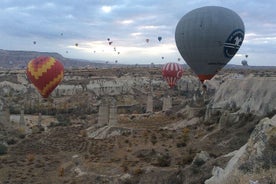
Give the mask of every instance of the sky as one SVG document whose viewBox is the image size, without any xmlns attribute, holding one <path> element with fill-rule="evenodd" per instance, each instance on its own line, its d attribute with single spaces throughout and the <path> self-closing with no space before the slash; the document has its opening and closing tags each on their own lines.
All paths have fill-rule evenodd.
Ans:
<svg viewBox="0 0 276 184">
<path fill-rule="evenodd" d="M 222 6 L 230 9 L 236 12 L 243 20 L 245 27 L 245 38 L 242 45 L 236 55 L 228 63 L 241 65 L 241 61 L 246 59 L 249 65 L 258 66 L 276 66 L 276 14 L 275 12 L 276 4 L 275 0 L 176 0 L 58 0 L 1 0 L 0 9 L 0 49 L 9 50 L 18 50 L 52 52 L 56 52 L 68 58 L 74 58 L 90 60 L 100 60 L 107 61 L 111 63 L 117 62 L 123 64 L 164 64 L 168 62 L 174 62 L 185 63 L 178 51 L 175 42 L 175 29 L 178 22 L 185 14 L 194 9 L 205 6 Z M 158 36 L 162 37 L 161 41 L 158 40 Z M 145 41 L 149 38 L 149 42 Z M 248 54 L 248 58 L 244 57 Z"/>
</svg>

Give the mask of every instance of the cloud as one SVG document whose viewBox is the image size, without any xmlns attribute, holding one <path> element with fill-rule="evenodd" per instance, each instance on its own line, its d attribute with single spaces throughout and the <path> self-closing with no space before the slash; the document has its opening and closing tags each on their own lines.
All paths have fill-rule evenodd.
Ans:
<svg viewBox="0 0 276 184">
<path fill-rule="evenodd" d="M 246 53 L 253 55 L 255 60 L 259 60 L 261 56 L 256 53 L 266 53 L 266 58 L 275 56 L 276 35 L 275 31 L 276 27 L 275 11 L 276 3 L 274 0 L 259 1 L 235 0 L 230 1 L 216 0 L 195 0 L 191 1 L 175 0 L 162 0 L 158 1 L 152 0 L 119 0 L 115 1 L 105 0 L 74 0 L 70 1 L 58 0 L 53 1 L 47 0 L 43 1 L 31 0 L 26 1 L 10 0 L 1 0 L 0 13 L 0 32 L 1 40 L 0 47 L 3 49 L 15 49 L 22 48 L 26 50 L 31 50 L 54 51 L 63 53 L 68 49 L 70 52 L 69 57 L 80 57 L 86 59 L 102 58 L 107 61 L 108 56 L 113 58 L 113 47 L 108 47 L 106 40 L 109 36 L 114 42 L 114 46 L 121 49 L 120 58 L 130 62 L 137 62 L 142 58 L 150 58 L 159 62 L 166 62 L 155 57 L 161 53 L 165 54 L 168 61 L 180 57 L 175 45 L 174 36 L 175 27 L 180 18 L 192 9 L 210 5 L 223 6 L 231 9 L 237 12 L 244 21 L 246 29 L 246 35 L 245 40 L 238 54 L 242 55 Z M 239 55 L 230 62 L 239 64 Z M 158 35 L 163 37 L 161 44 L 157 39 Z M 36 47 L 32 44 L 33 40 L 38 40 Z M 145 39 L 150 38 L 150 43 L 146 44 Z M 79 48 L 74 47 L 74 43 L 79 43 Z M 93 49 L 97 50 L 97 54 L 92 53 Z M 111 49 L 111 56 L 106 50 Z M 101 50 L 105 50 L 104 55 Z M 142 59 L 144 62 L 148 59 Z"/>
</svg>

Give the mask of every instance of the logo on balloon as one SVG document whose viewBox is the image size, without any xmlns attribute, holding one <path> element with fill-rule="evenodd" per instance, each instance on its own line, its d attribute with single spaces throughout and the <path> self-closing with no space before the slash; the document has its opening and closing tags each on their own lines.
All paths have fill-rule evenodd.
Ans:
<svg viewBox="0 0 276 184">
<path fill-rule="evenodd" d="M 227 39 L 224 44 L 224 53 L 225 57 L 230 58 L 232 58 L 236 53 L 240 47 L 243 41 L 244 37 L 244 33 L 241 29 L 237 29 L 232 32 Z"/>
</svg>

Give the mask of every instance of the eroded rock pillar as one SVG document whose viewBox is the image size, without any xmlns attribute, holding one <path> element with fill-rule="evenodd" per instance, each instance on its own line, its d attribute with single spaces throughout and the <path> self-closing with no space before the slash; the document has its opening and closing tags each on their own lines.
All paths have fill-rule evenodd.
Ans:
<svg viewBox="0 0 276 184">
<path fill-rule="evenodd" d="M 111 102 L 109 112 L 109 126 L 116 126 L 117 124 L 117 103 L 115 99 L 112 99 Z"/>
<path fill-rule="evenodd" d="M 101 126 L 107 125 L 108 123 L 109 113 L 108 102 L 106 100 L 102 100 L 102 101 L 99 107 L 98 123 Z"/>
</svg>

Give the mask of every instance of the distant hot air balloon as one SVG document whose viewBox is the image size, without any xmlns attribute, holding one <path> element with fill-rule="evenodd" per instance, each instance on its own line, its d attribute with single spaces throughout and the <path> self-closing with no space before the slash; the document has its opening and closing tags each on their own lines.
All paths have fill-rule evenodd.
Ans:
<svg viewBox="0 0 276 184">
<path fill-rule="evenodd" d="M 33 41 L 34 46 L 36 43 L 36 41 Z"/>
<path fill-rule="evenodd" d="M 40 56 L 28 62 L 27 69 L 26 73 L 28 78 L 33 84 L 41 95 L 42 97 L 47 98 L 60 82 L 62 81 L 64 72 L 64 68 L 62 64 L 57 60 L 52 57 L 46 56 Z"/>
<path fill-rule="evenodd" d="M 78 47 L 78 43 L 75 43 L 75 46 Z"/>
<path fill-rule="evenodd" d="M 147 38 L 145 41 L 148 43 L 149 43 L 150 39 Z"/>
<path fill-rule="evenodd" d="M 241 63 L 243 66 L 248 66 L 248 62 L 246 60 L 242 60 Z"/>
<path fill-rule="evenodd" d="M 162 38 L 161 36 L 158 36 L 158 40 L 159 42 L 163 39 Z"/>
<path fill-rule="evenodd" d="M 246 53 L 245 57 L 247 58 L 248 56 Z"/>
<path fill-rule="evenodd" d="M 181 18 L 176 27 L 175 36 L 176 45 L 182 57 L 199 78 L 201 82 L 211 79 L 217 72 L 227 64 L 236 53 L 240 47 L 244 38 L 244 24 L 241 18 L 233 11 L 224 7 L 212 6 L 207 6 L 196 9 L 189 12 Z"/>
<path fill-rule="evenodd" d="M 176 63 L 169 63 L 165 64 L 162 68 L 162 74 L 165 79 L 170 87 L 171 88 L 175 86 L 177 81 L 182 77 L 184 71 L 182 66 L 180 64 Z"/>
<path fill-rule="evenodd" d="M 107 38 L 107 41 L 110 41 L 110 38 Z"/>
<path fill-rule="evenodd" d="M 163 59 L 164 59 L 164 57 L 160 57 Z"/>
</svg>

